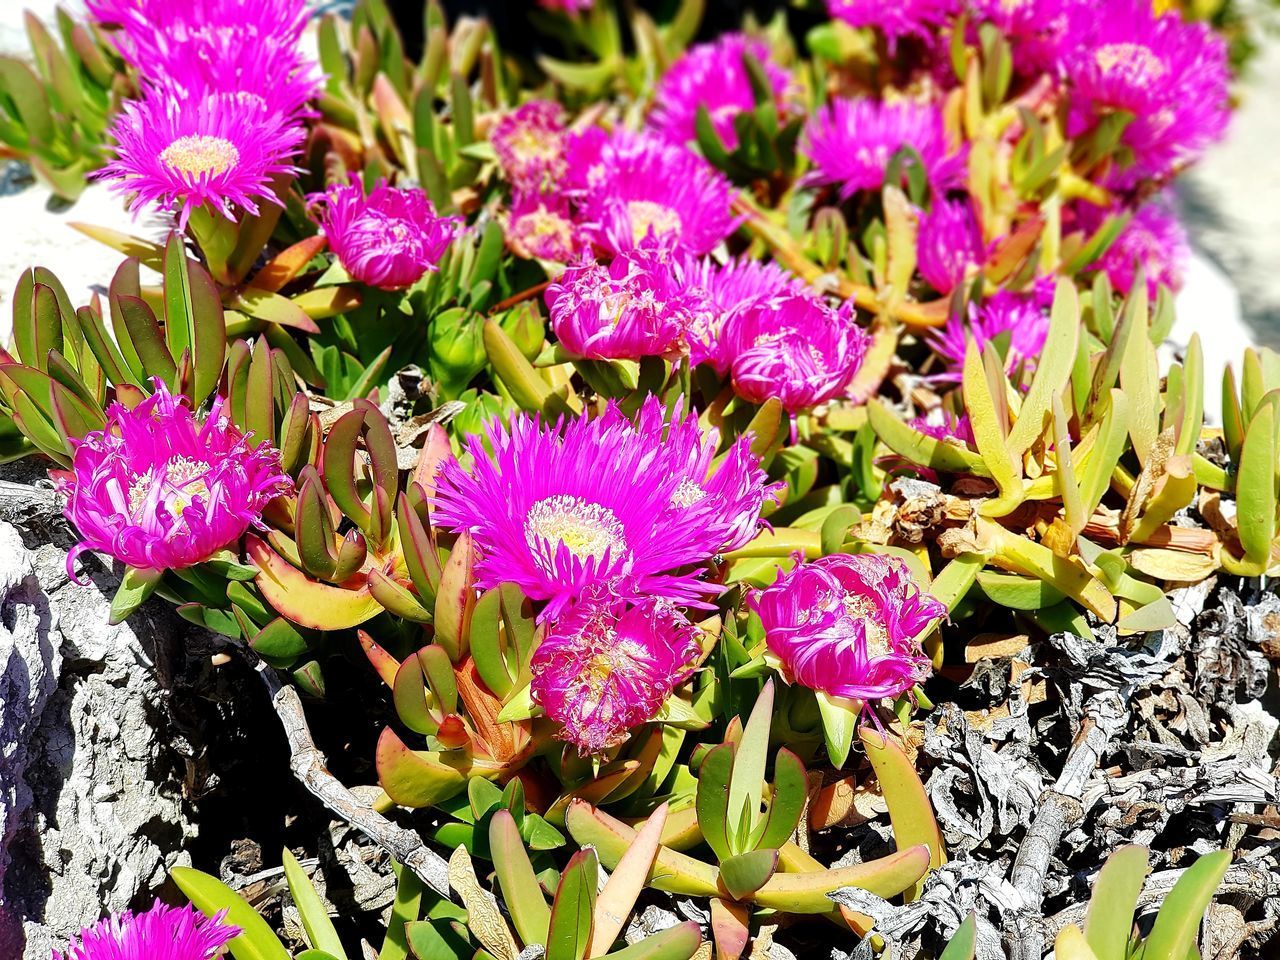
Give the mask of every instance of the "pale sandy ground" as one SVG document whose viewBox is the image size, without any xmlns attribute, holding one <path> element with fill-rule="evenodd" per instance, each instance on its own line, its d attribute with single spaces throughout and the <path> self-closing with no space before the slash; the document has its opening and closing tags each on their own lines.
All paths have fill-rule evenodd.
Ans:
<svg viewBox="0 0 1280 960">
<path fill-rule="evenodd" d="M 1218 409 L 1217 381 L 1226 362 L 1238 364 L 1242 349 L 1255 339 L 1280 346 L 1280 166 L 1275 159 L 1280 143 L 1280 42 L 1271 41 L 1243 88 L 1243 103 L 1226 142 L 1212 149 L 1202 165 L 1186 178 L 1180 193 L 1197 253 L 1179 301 L 1174 340 L 1184 343 L 1192 331 L 1200 331 L 1206 354 L 1206 405 L 1212 417 Z M 20 272 L 34 264 L 49 267 L 62 279 L 75 302 L 86 302 L 92 291 L 106 286 L 121 257 L 68 227 L 68 221 L 80 220 L 157 238 L 160 232 L 154 223 L 136 223 L 102 187 L 92 187 L 69 209 L 37 185 L 15 189 L 0 178 L 0 337 L 6 337 L 11 323 L 9 299 Z M 0 52 L 26 54 L 27 46 L 21 20 L 24 7 L 51 19 L 56 0 L 0 0 Z M 82 0 L 68 0 L 68 9 L 82 10 Z"/>
</svg>

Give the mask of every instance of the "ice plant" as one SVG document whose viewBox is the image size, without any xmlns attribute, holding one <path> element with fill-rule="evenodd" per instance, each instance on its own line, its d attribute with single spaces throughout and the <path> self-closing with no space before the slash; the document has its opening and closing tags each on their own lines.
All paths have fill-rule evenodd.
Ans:
<svg viewBox="0 0 1280 960">
<path fill-rule="evenodd" d="M 1061 69 L 1073 88 L 1069 133 L 1076 135 L 1090 128 L 1104 113 L 1123 110 L 1133 117 L 1123 134 L 1123 142 L 1133 150 L 1134 165 L 1120 177 L 1122 184 L 1136 177 L 1160 177 L 1193 160 L 1224 133 L 1229 116 L 1229 75 L 1225 42 L 1205 24 L 1185 22 L 1177 11 L 1157 15 L 1148 0 L 1122 0 L 1108 5 L 1104 17 L 1089 3 L 1073 3 Z"/>
<path fill-rule="evenodd" d="M 636 359 L 647 356 L 673 357 L 687 352 L 687 334 L 694 326 L 706 327 L 708 320 L 699 319 L 712 312 L 712 306 L 700 289 L 689 284 L 683 261 L 661 250 L 643 248 L 622 253 L 605 265 L 590 259 L 569 268 L 545 293 L 552 327 L 562 345 L 579 356 L 595 359 Z"/>
<path fill-rule="evenodd" d="M 513 581 L 532 599 L 548 602 L 543 617 L 556 618 L 567 604 L 602 586 L 622 598 L 660 597 L 677 604 L 694 603 L 721 588 L 701 582 L 702 566 L 745 529 L 754 529 L 765 494 L 764 476 L 743 438 L 715 472 L 707 472 L 718 434 L 701 430 L 695 413 L 667 422 L 659 398 L 649 397 L 640 411 L 638 425 L 627 419 L 612 401 L 599 417 L 582 416 L 549 424 L 529 415 L 517 415 L 507 423 L 495 419 L 487 429 L 489 453 L 481 436 L 468 437 L 465 446 L 474 464 L 468 472 L 456 460 L 444 464 L 436 489 L 435 516 L 444 527 L 471 533 L 479 553 L 475 568 L 478 585 L 486 588 Z"/>
<path fill-rule="evenodd" d="M 733 258 L 722 264 L 709 257 L 694 262 L 688 273 L 688 282 L 702 291 L 709 299 L 713 309 L 699 314 L 689 336 L 691 364 L 709 363 L 722 375 L 728 370 L 729 359 L 723 348 L 722 330 L 726 318 L 739 308 L 753 301 L 793 295 L 814 296 L 807 284 L 774 262 L 767 262 L 746 258 Z"/>
<path fill-rule="evenodd" d="M 780 572 L 772 585 L 751 595 L 748 603 L 761 620 L 768 648 L 780 662 L 787 680 L 840 698 L 867 702 L 898 698 L 928 677 L 931 664 L 916 638 L 924 629 L 947 612 L 943 604 L 917 588 L 903 560 L 874 554 L 836 554 L 798 565 L 790 572 Z"/>
<path fill-rule="evenodd" d="M 1045 70 L 1056 63 L 1069 28 L 1068 9 L 1075 0 L 969 0 L 969 5 L 978 19 L 987 21 L 998 27 L 1011 44 L 1015 68 L 1024 73 Z"/>
<path fill-rule="evenodd" d="M 640 246 L 657 246 L 698 256 L 710 252 L 731 234 L 738 222 L 731 211 L 733 191 L 728 180 L 699 156 L 684 147 L 674 146 L 652 134 L 633 134 L 622 131 L 603 141 L 596 137 L 578 139 L 569 154 L 569 181 L 586 185 L 581 201 L 581 219 L 588 236 L 600 247 L 612 253 Z"/>
<path fill-rule="evenodd" d="M 932 348 L 949 363 L 950 369 L 939 377 L 943 380 L 959 380 L 969 337 L 975 340 L 979 348 L 995 341 L 1004 357 L 1006 370 L 1011 372 L 1025 362 L 1032 364 L 1038 359 L 1048 333 L 1048 318 L 1042 298 L 1037 293 L 1023 294 L 1000 290 L 979 304 L 969 304 L 967 323 L 955 315 L 930 341 Z"/>
<path fill-rule="evenodd" d="M 910 147 L 918 156 L 930 184 L 938 191 L 962 185 L 965 174 L 965 151 L 951 142 L 940 107 L 935 104 L 904 101 L 888 103 L 865 98 L 837 98 L 814 114 L 807 123 L 800 147 L 816 166 L 807 176 L 809 184 L 837 184 L 843 200 L 862 190 L 879 190 L 884 184 L 890 162 L 904 147 Z"/>
<path fill-rule="evenodd" d="M 631 605 L 617 600 L 600 598 L 572 605 L 552 624 L 532 657 L 532 697 L 561 728 L 557 736 L 575 745 L 583 756 L 622 744 L 631 729 L 654 718 L 672 692 L 688 676 L 699 652 L 696 629 L 677 611 L 664 602 L 650 598 Z"/>
<path fill-rule="evenodd" d="M 105 918 L 93 926 L 83 929 L 69 944 L 65 952 L 54 950 L 52 960 L 216 960 L 230 941 L 241 933 L 238 928 L 225 923 L 225 910 L 211 918 L 203 916 L 191 906 L 175 908 L 156 901 L 152 908 L 139 914 L 126 911 Z"/>
<path fill-rule="evenodd" d="M 552 101 L 536 100 L 522 105 L 504 116 L 495 126 L 490 138 L 504 174 L 518 191 L 537 191 L 555 187 L 566 170 L 564 111 L 560 105 Z"/>
<path fill-rule="evenodd" d="M 91 432 L 75 445 L 71 471 L 53 472 L 58 489 L 67 499 L 64 513 L 82 537 L 67 559 L 67 570 L 74 577 L 74 562 L 85 549 L 107 553 L 130 567 L 145 570 L 181 569 L 199 563 L 238 540 L 250 526 L 259 524 L 263 510 L 270 500 L 293 489 L 291 480 L 281 470 L 279 453 L 266 443 L 253 447 L 224 413 L 225 400 L 217 398 L 205 420 L 198 422 L 185 397 L 175 397 L 156 379 L 155 393 L 132 409 L 113 402 L 105 429 Z"/>
<path fill-rule="evenodd" d="M 116 192 L 133 195 L 131 209 L 135 214 L 145 206 L 179 204 L 178 223 L 184 227 L 193 210 L 207 204 L 229 219 L 236 219 L 236 207 L 256 215 L 259 201 L 281 204 L 270 186 L 273 176 L 297 172 L 290 162 L 304 135 L 301 128 L 231 94 L 209 95 L 195 101 L 182 101 L 156 89 L 140 100 L 126 102 L 111 130 L 118 154 L 99 174 Z"/>
<path fill-rule="evenodd" d="M 1116 290 L 1126 294 L 1133 288 L 1139 267 L 1145 272 L 1149 294 L 1154 295 L 1161 284 L 1175 291 L 1181 288 L 1185 269 L 1190 258 L 1190 249 L 1186 232 L 1176 215 L 1164 201 L 1152 200 L 1140 207 L 1092 268 L 1105 272 Z M 1101 211 L 1087 207 L 1081 210 L 1081 223 L 1088 228 L 1097 228 L 1106 213 L 1117 214 L 1122 210 Z"/>
<path fill-rule="evenodd" d="M 514 253 L 527 259 L 538 259 L 566 263 L 572 261 L 582 252 L 584 245 L 566 200 L 561 195 L 551 194 L 524 193 L 516 195 L 505 220 L 505 232 L 508 245 Z"/>
<path fill-rule="evenodd" d="M 766 42 L 738 33 L 724 35 L 713 42 L 693 46 L 674 62 L 661 79 L 654 97 L 654 107 L 648 118 L 649 127 L 674 144 L 683 145 L 696 139 L 696 122 L 700 107 L 705 107 L 717 135 L 731 151 L 739 144 L 734 121 L 740 113 L 754 109 L 755 97 L 744 58 L 749 54 L 759 62 L 769 80 L 775 102 L 779 107 L 788 85 L 788 73 L 771 61 Z"/>
<path fill-rule="evenodd" d="M 958 7 L 956 0 L 894 0 L 890 3 L 883 0 L 826 0 L 829 15 L 857 28 L 872 27 L 884 33 L 891 43 L 905 36 L 930 37 Z"/>
<path fill-rule="evenodd" d="M 399 290 L 413 285 L 426 273 L 434 270 L 455 235 L 458 218 L 438 216 L 433 205 L 424 192 L 417 188 L 397 189 L 382 180 L 366 196 L 361 182 L 354 180 L 348 184 L 334 184 L 324 193 L 309 196 L 311 208 L 329 245 L 342 266 L 353 279 L 386 290 Z"/>
<path fill-rule="evenodd" d="M 930 210 L 920 215 L 917 248 L 917 267 L 922 277 L 938 292 L 947 294 L 964 281 L 968 272 L 982 263 L 986 254 L 981 231 L 968 198 L 962 201 L 936 200 Z"/>
<path fill-rule="evenodd" d="M 970 420 L 966 413 L 958 417 L 942 408 L 935 408 L 924 415 L 910 420 L 910 426 L 919 432 L 936 439 L 948 441 L 964 446 L 973 445 L 975 441 Z"/>
<path fill-rule="evenodd" d="M 723 354 L 728 358 L 735 391 L 744 398 L 759 404 L 775 396 L 790 413 L 807 409 L 842 395 L 863 361 L 870 340 L 854 321 L 850 302 L 835 310 L 811 294 L 794 294 L 768 300 L 754 300 L 728 317 L 721 335 Z"/>
</svg>

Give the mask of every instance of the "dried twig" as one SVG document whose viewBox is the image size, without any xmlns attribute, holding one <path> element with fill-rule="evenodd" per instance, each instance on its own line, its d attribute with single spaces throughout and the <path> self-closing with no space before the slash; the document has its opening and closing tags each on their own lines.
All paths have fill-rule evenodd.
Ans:
<svg viewBox="0 0 1280 960">
<path fill-rule="evenodd" d="M 1022 907 L 1014 913 L 1005 931 L 1013 960 L 1040 960 L 1044 952 L 1044 930 L 1038 919 L 1042 910 L 1045 880 L 1051 860 L 1068 825 L 1080 821 L 1084 812 L 1080 799 L 1112 737 L 1124 727 L 1129 712 L 1120 693 L 1110 690 L 1095 695 L 1085 704 L 1084 716 L 1058 780 L 1042 797 L 1038 811 L 1020 846 L 1009 879 L 1022 898 Z"/>
<path fill-rule="evenodd" d="M 399 826 L 356 798 L 354 794 L 327 770 L 325 756 L 315 744 L 296 690 L 283 684 L 267 664 L 259 660 L 254 666 L 270 695 L 273 707 L 282 724 L 290 748 L 290 767 L 296 778 L 331 811 L 375 841 L 400 863 L 410 869 L 425 883 L 446 898 L 452 898 L 446 861 L 428 848 L 417 833 Z"/>
</svg>

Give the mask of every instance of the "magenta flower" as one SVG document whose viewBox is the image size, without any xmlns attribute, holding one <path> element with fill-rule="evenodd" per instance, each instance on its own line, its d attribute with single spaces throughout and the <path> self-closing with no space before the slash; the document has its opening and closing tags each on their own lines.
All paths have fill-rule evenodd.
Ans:
<svg viewBox="0 0 1280 960">
<path fill-rule="evenodd" d="M 911 147 L 918 155 L 930 183 L 936 192 L 963 185 L 966 167 L 966 149 L 954 146 L 946 129 L 941 109 L 937 104 L 909 102 L 883 103 L 866 98 L 837 98 L 814 114 L 807 123 L 801 145 L 804 153 L 813 161 L 816 168 L 805 177 L 810 184 L 838 184 L 842 200 L 862 190 L 878 191 L 884 184 L 890 161 L 903 147 Z"/>
<path fill-rule="evenodd" d="M 957 0 L 826 0 L 829 15 L 856 28 L 872 27 L 881 31 L 892 43 L 905 36 L 931 37 L 957 8 Z"/>
<path fill-rule="evenodd" d="M 675 357 L 688 352 L 687 336 L 692 327 L 707 327 L 708 321 L 701 318 L 712 313 L 712 305 L 698 288 L 690 286 L 682 261 L 659 249 L 642 248 L 619 254 L 608 265 L 589 260 L 568 268 L 558 282 L 551 284 L 545 294 L 552 327 L 561 343 L 575 355 L 593 359 L 637 359 L 647 356 Z"/>
<path fill-rule="evenodd" d="M 234 94 L 209 95 L 197 101 L 183 101 L 157 89 L 138 101 L 126 101 L 110 132 L 117 143 L 117 156 L 96 175 L 110 181 L 113 191 L 133 195 L 131 210 L 136 214 L 143 206 L 180 204 L 179 225 L 183 227 L 194 208 L 209 204 L 228 219 L 234 219 L 236 206 L 256 216 L 259 200 L 281 205 L 270 183 L 276 175 L 297 173 L 290 161 L 304 138 L 304 128 L 273 115 L 256 102 L 244 102 Z"/>
<path fill-rule="evenodd" d="M 737 441 L 731 455 L 711 473 L 709 452 L 719 445 L 716 431 L 702 432 L 695 414 L 667 421 L 659 398 L 650 396 L 633 425 L 611 401 L 603 414 L 591 420 L 587 414 L 551 425 L 524 414 L 490 424 L 486 439 L 472 435 L 465 443 L 473 463 L 469 473 L 453 460 L 442 468 L 435 501 L 437 522 L 458 532 L 470 531 L 478 548 L 476 580 L 483 589 L 513 581 L 532 599 L 549 601 L 542 616 L 555 619 L 567 605 L 593 589 L 607 589 L 620 599 L 664 598 L 674 604 L 694 604 L 724 588 L 701 581 L 706 562 L 756 524 L 766 491 L 764 477 L 744 437 Z"/>
<path fill-rule="evenodd" d="M 807 409 L 842 395 L 862 363 L 871 340 L 853 321 L 852 304 L 848 302 L 837 311 L 813 295 L 803 294 L 750 302 L 729 316 L 722 333 L 724 355 L 729 359 L 734 390 L 743 398 L 758 404 L 776 396 L 789 413 Z"/>
<path fill-rule="evenodd" d="M 659 82 L 648 122 L 650 128 L 675 145 L 684 145 L 696 139 L 696 120 L 701 106 L 706 108 L 717 135 L 731 151 L 739 142 L 734 122 L 738 114 L 755 109 L 755 98 L 744 60 L 748 53 L 760 63 L 772 87 L 775 103 L 782 113 L 782 100 L 789 82 L 788 73 L 770 59 L 768 46 L 764 41 L 739 33 L 725 34 L 715 41 L 693 46 L 673 63 Z"/>
<path fill-rule="evenodd" d="M 988 343 L 1001 338 L 1006 371 L 1012 372 L 1025 362 L 1033 367 L 1043 348 L 1048 330 L 1047 304 L 1038 293 L 1020 294 L 1001 289 L 980 304 L 969 304 L 968 324 L 953 316 L 944 328 L 932 337 L 930 343 L 935 352 L 949 362 L 951 369 L 938 377 L 944 381 L 959 381 L 966 351 L 967 339 L 972 337 L 980 350 Z"/>
<path fill-rule="evenodd" d="M 948 294 L 963 282 L 970 270 L 980 266 L 986 258 L 986 250 L 981 231 L 969 200 L 959 201 L 935 200 L 930 210 L 921 214 L 917 244 L 917 269 L 928 284 L 942 294 Z"/>
<path fill-rule="evenodd" d="M 1225 41 L 1206 24 L 1184 22 L 1176 11 L 1157 17 L 1149 0 L 1116 0 L 1101 17 L 1090 3 L 1073 4 L 1067 36 L 1070 42 L 1062 54 L 1062 71 L 1074 89 L 1069 134 L 1075 137 L 1089 128 L 1104 114 L 1119 110 L 1133 115 L 1121 141 L 1133 150 L 1134 165 L 1118 177 L 1122 186 L 1144 177 L 1164 177 L 1198 157 L 1207 146 L 1223 136 L 1229 117 L 1229 72 Z"/>
<path fill-rule="evenodd" d="M 935 407 L 923 416 L 917 417 L 910 421 L 910 426 L 919 432 L 932 438 L 951 442 L 964 446 L 971 446 L 976 443 L 971 423 L 966 413 L 958 417 L 940 407 Z"/>
<path fill-rule="evenodd" d="M 507 243 L 513 252 L 524 258 L 567 263 L 579 257 L 586 246 L 570 213 L 568 202 L 559 194 L 524 193 L 516 195 L 505 221 Z"/>
<path fill-rule="evenodd" d="M 730 209 L 734 193 L 728 180 L 703 159 L 686 148 L 670 145 L 652 134 L 634 134 L 623 131 L 603 140 L 596 136 L 574 138 L 569 151 L 568 183 L 582 185 L 581 218 L 586 233 L 601 249 L 614 253 L 640 246 L 655 246 L 696 255 L 707 254 L 731 234 L 738 222 Z"/>
<path fill-rule="evenodd" d="M 1166 202 L 1156 199 L 1141 206 L 1100 258 L 1091 267 L 1105 272 L 1116 290 L 1127 295 L 1133 288 L 1139 267 L 1145 272 L 1149 294 L 1154 297 L 1160 284 L 1175 292 L 1181 288 L 1186 268 L 1191 255 L 1187 234 L 1179 219 Z M 1105 211 L 1084 207 L 1080 218 L 1089 229 L 1097 229 L 1107 213 L 1114 214 L 1122 212 L 1118 210 Z"/>
<path fill-rule="evenodd" d="M 491 142 L 504 173 L 518 192 L 539 191 L 556 187 L 566 171 L 564 110 L 557 102 L 535 99 L 504 115 L 491 133 Z"/>
<path fill-rule="evenodd" d="M 279 453 L 267 443 L 253 447 L 224 413 L 225 400 L 217 398 L 204 422 L 197 421 L 185 397 L 173 397 L 158 379 L 153 381 L 156 392 L 131 410 L 116 402 L 109 407 L 106 429 L 91 432 L 75 444 L 71 471 L 52 471 L 59 492 L 68 498 L 63 512 L 82 537 L 67 559 L 68 574 L 74 579 L 74 563 L 81 553 L 90 549 L 106 553 L 132 568 L 161 570 L 189 568 L 238 540 L 251 525 L 260 525 L 261 512 L 271 500 L 292 490 L 292 481 L 281 470 Z"/>
<path fill-rule="evenodd" d="M 240 929 L 225 923 L 225 909 L 212 918 L 203 917 L 190 906 L 175 908 L 156 901 L 151 909 L 139 914 L 126 911 L 104 919 L 95 925 L 84 929 L 69 944 L 66 953 L 54 950 L 51 960 L 215 960 L 229 942 L 240 934 Z"/>
<path fill-rule="evenodd" d="M 353 279 L 384 290 L 399 290 L 412 286 L 426 273 L 434 270 L 456 233 L 459 218 L 438 216 L 433 205 L 421 189 L 394 189 L 384 179 L 366 196 L 358 178 L 349 183 L 333 185 L 324 193 L 308 197 L 321 230 L 342 266 Z"/>
<path fill-rule="evenodd" d="M 594 0 L 538 0 L 539 5 L 548 10 L 559 11 L 571 14 L 575 14 L 589 10 L 594 6 Z"/>
<path fill-rule="evenodd" d="M 1010 42 L 1016 69 L 1023 74 L 1049 70 L 1058 62 L 1060 50 L 1068 31 L 1068 9 L 1074 0 L 967 0 L 978 19 L 993 23 Z"/>
<path fill-rule="evenodd" d="M 710 257 L 693 262 L 688 274 L 688 283 L 706 293 L 714 309 L 699 313 L 689 331 L 690 360 L 693 365 L 708 363 L 722 376 L 727 372 L 731 360 L 724 352 L 722 334 L 725 318 L 750 301 L 788 296 L 815 296 L 809 286 L 776 263 L 736 257 L 721 265 Z"/>
<path fill-rule="evenodd" d="M 781 662 L 787 680 L 838 697 L 866 702 L 898 698 L 926 679 L 931 671 L 930 661 L 915 638 L 933 622 L 947 613 L 944 605 L 916 587 L 903 560 L 874 554 L 836 555 L 797 565 L 789 574 L 780 571 L 773 585 L 751 595 L 749 605 L 761 619 L 768 648 Z"/>
<path fill-rule="evenodd" d="M 698 631 L 679 613 L 663 601 L 650 598 L 631 606 L 619 600 L 600 598 L 570 606 L 550 627 L 532 656 L 532 698 L 562 727 L 557 736 L 576 745 L 583 757 L 619 745 L 627 739 L 629 730 L 654 718 L 674 689 L 688 677 L 699 654 Z"/>
</svg>

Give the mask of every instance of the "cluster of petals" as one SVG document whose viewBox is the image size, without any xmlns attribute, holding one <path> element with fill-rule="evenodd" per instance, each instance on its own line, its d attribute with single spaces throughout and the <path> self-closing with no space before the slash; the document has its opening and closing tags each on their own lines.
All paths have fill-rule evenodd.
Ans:
<svg viewBox="0 0 1280 960">
<path fill-rule="evenodd" d="M 226 910 L 211 918 L 203 916 L 190 906 L 174 908 L 157 901 L 149 910 L 137 914 L 127 911 L 112 915 L 81 931 L 71 942 L 65 952 L 54 951 L 52 960 L 216 960 L 230 941 L 241 933 L 237 927 L 225 923 Z"/>
<path fill-rule="evenodd" d="M 962 446 L 971 446 L 976 443 L 970 420 L 967 414 L 956 415 L 937 406 L 924 415 L 912 419 L 909 424 L 915 430 L 934 439 L 952 442 Z"/>
<path fill-rule="evenodd" d="M 809 119 L 800 146 L 815 167 L 807 176 L 810 184 L 838 186 L 842 200 L 862 191 L 878 191 L 885 183 L 891 161 L 907 147 L 915 152 L 933 189 L 938 192 L 963 185 L 965 174 L 967 149 L 954 143 L 945 123 L 941 108 L 935 103 L 909 101 L 883 102 L 864 97 L 834 99 Z"/>
<path fill-rule="evenodd" d="M 687 276 L 690 286 L 701 291 L 710 302 L 710 309 L 699 312 L 689 333 L 690 362 L 694 365 L 708 362 L 721 376 L 727 372 L 731 359 L 725 348 L 723 329 L 727 318 L 737 311 L 757 302 L 781 297 L 814 295 L 807 284 L 772 261 L 765 262 L 747 257 L 731 258 L 722 263 L 708 257 L 696 261 L 688 268 Z"/>
<path fill-rule="evenodd" d="M 970 303 L 966 321 L 957 316 L 952 316 L 945 327 L 931 338 L 930 343 L 935 352 L 948 362 L 949 368 L 939 379 L 959 381 L 969 340 L 974 340 L 979 351 L 993 341 L 1000 347 L 1004 357 L 1006 371 L 1013 372 L 1022 364 L 1034 365 L 1044 346 L 1049 326 L 1046 297 L 1039 292 L 1023 293 L 1001 290 L 979 303 Z"/>
<path fill-rule="evenodd" d="M 849 301 L 836 310 L 815 295 L 804 293 L 750 301 L 728 316 L 720 336 L 722 353 L 727 358 L 735 392 L 745 399 L 759 404 L 776 397 L 789 413 L 808 409 L 843 395 L 864 360 L 871 338 L 854 322 L 852 305 Z"/>
<path fill-rule="evenodd" d="M 1072 110 L 1068 132 L 1074 136 L 1085 132 L 1106 114 L 1121 110 L 1132 116 L 1121 141 L 1133 150 L 1134 164 L 1118 176 L 1122 183 L 1136 179 L 1164 177 L 1199 156 L 1207 146 L 1223 136 L 1229 117 L 1229 71 L 1225 41 L 1206 24 L 1185 22 L 1176 10 L 1157 15 L 1149 0 L 1114 0 L 1100 17 L 1096 5 L 1079 0 L 1069 6 L 1069 24 L 1061 56 L 1060 69 L 1072 88 Z"/>
<path fill-rule="evenodd" d="M 929 38 L 959 7 L 956 0 L 853 0 L 826 0 L 830 16 L 857 28 L 871 27 L 880 31 L 892 42 L 906 36 Z"/>
<path fill-rule="evenodd" d="M 898 698 L 928 677 L 932 667 L 916 638 L 929 625 L 946 614 L 946 608 L 933 597 L 919 590 L 903 560 L 874 554 L 836 554 L 798 565 L 788 573 L 780 570 L 774 584 L 751 595 L 749 605 L 760 618 L 769 650 L 778 658 L 788 681 L 837 697 L 866 702 Z"/>
<path fill-rule="evenodd" d="M 983 263 L 987 253 L 981 230 L 974 212 L 972 203 L 967 197 L 961 200 L 937 199 L 929 210 L 920 214 L 917 247 L 917 268 L 926 282 L 940 293 L 947 294 L 964 282 L 968 273 Z"/>
<path fill-rule="evenodd" d="M 566 170 L 564 110 L 557 102 L 545 100 L 532 100 L 504 115 L 495 126 L 490 139 L 504 174 L 518 193 L 552 191 Z"/>
<path fill-rule="evenodd" d="M 1023 75 L 1054 69 L 1057 63 L 1069 29 L 1069 8 L 1081 0 L 979 0 L 968 0 L 968 4 L 977 21 L 990 23 L 997 27 L 1010 44 L 1015 69 Z"/>
<path fill-rule="evenodd" d="M 560 193 L 517 193 L 504 220 L 507 241 L 513 253 L 525 259 L 537 259 L 561 263 L 570 263 L 581 255 L 586 245 L 581 235 L 568 200 Z"/>
<path fill-rule="evenodd" d="M 159 379 L 154 381 L 155 392 L 131 410 L 116 402 L 108 410 L 106 428 L 92 432 L 76 443 L 70 471 L 52 471 L 58 490 L 68 498 L 64 512 L 82 538 L 67 559 L 68 573 L 74 576 L 74 562 L 85 549 L 103 552 L 132 567 L 143 569 L 182 569 L 203 561 L 239 539 L 251 525 L 260 525 L 262 511 L 271 500 L 292 490 L 292 481 L 281 470 L 279 453 L 266 442 L 253 446 L 224 413 L 225 400 L 217 397 L 203 423 L 197 420 L 185 397 L 173 397 Z"/>
<path fill-rule="evenodd" d="M 739 144 L 735 121 L 740 114 L 755 109 L 756 99 L 745 59 L 749 54 L 760 65 L 769 83 L 775 106 L 781 112 L 789 81 L 788 73 L 770 59 L 768 46 L 764 41 L 739 33 L 729 33 L 712 42 L 693 46 L 672 64 L 659 82 L 654 99 L 655 105 L 648 117 L 648 127 L 675 145 L 684 145 L 696 139 L 698 113 L 704 108 L 719 139 L 731 150 Z"/>
<path fill-rule="evenodd" d="M 696 414 L 668 416 L 659 398 L 649 397 L 633 422 L 612 401 L 600 416 L 583 415 L 551 424 L 524 414 L 490 423 L 486 437 L 470 436 L 464 446 L 472 462 L 469 470 L 453 460 L 443 466 L 435 500 L 437 521 L 456 532 L 469 531 L 478 550 L 476 580 L 483 589 L 513 581 L 532 599 L 547 602 L 542 617 L 555 619 L 568 604 L 599 588 L 625 599 L 662 598 L 675 605 L 697 604 L 722 589 L 701 579 L 711 558 L 754 537 L 765 499 L 773 494 L 745 436 L 734 442 L 714 466 L 719 434 L 701 429 Z"/>
<path fill-rule="evenodd" d="M 332 185 L 326 192 L 309 197 L 311 208 L 330 247 L 351 278 L 380 289 L 397 290 L 413 286 L 426 272 L 434 271 L 460 226 L 458 218 L 439 216 L 423 190 L 416 188 L 394 188 L 383 179 L 366 196 L 362 183 L 356 178 L 349 183 Z"/>
<path fill-rule="evenodd" d="M 647 356 L 674 357 L 688 352 L 687 339 L 690 330 L 707 328 L 712 307 L 704 293 L 689 282 L 687 261 L 662 249 L 645 247 L 621 253 L 606 264 L 589 259 L 568 268 L 557 282 L 550 285 L 546 294 L 552 328 L 561 344 L 578 356 L 593 359 L 636 359 Z"/>
<path fill-rule="evenodd" d="M 631 729 L 654 718 L 674 689 L 687 678 L 699 654 L 698 632 L 681 613 L 660 599 L 648 598 L 632 603 L 602 596 L 571 605 L 547 630 L 532 659 L 531 696 L 560 727 L 558 737 L 576 745 L 582 755 L 597 753 L 623 743 Z"/>
<path fill-rule="evenodd" d="M 1165 198 L 1155 198 L 1132 211 L 1128 222 L 1091 268 L 1105 272 L 1114 289 L 1126 295 L 1132 290 L 1140 269 L 1146 278 L 1149 295 L 1154 296 L 1161 285 L 1175 292 L 1181 288 L 1190 256 L 1189 242 L 1185 229 Z M 1124 209 L 1105 210 L 1082 205 L 1079 217 L 1082 226 L 1089 231 L 1099 228 L 1106 216 L 1124 215 Z"/>
</svg>

